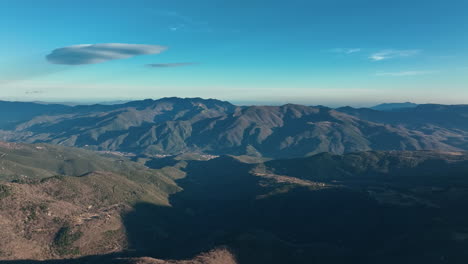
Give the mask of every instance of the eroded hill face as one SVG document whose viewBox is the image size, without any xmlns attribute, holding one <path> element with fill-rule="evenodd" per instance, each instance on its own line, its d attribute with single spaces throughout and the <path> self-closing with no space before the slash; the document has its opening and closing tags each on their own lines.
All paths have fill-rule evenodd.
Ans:
<svg viewBox="0 0 468 264">
<path fill-rule="evenodd" d="M 339 154 L 357 151 L 378 150 L 433 150 L 456 151 L 468 149 L 468 109 L 462 106 L 450 106 L 422 105 L 412 108 L 403 108 L 397 111 L 380 111 L 364 109 L 340 108 L 336 110 L 324 107 L 315 107 L 296 105 L 239 107 L 226 102 L 216 100 L 168 98 L 157 100 L 136 101 L 118 105 L 100 105 L 54 108 L 38 111 L 36 116 L 21 116 L 0 131 L 0 139 L 32 143 L 41 142 L 94 149 L 127 152 L 150 155 L 174 155 L 187 152 L 202 152 L 215 155 L 244 155 L 280 158 L 302 157 L 324 152 Z"/>
<path fill-rule="evenodd" d="M 0 228 L 2 232 L 0 239 L 0 259 L 45 259 L 109 253 L 123 250 L 127 244 L 125 227 L 122 222 L 122 214 L 131 211 L 134 204 L 145 201 L 163 206 L 169 206 L 168 196 L 180 189 L 171 178 L 177 171 L 152 170 L 130 161 L 124 157 L 112 156 L 105 157 L 89 151 L 42 144 L 30 145 L 11 143 L 0 143 Z"/>
</svg>

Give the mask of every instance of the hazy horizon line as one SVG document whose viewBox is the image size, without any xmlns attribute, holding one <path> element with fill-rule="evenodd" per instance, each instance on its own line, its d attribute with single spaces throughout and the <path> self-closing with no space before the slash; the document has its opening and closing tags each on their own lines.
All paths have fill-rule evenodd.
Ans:
<svg viewBox="0 0 468 264">
<path fill-rule="evenodd" d="M 0 101 L 7 102 L 19 102 L 45 104 L 58 104 L 74 106 L 81 105 L 91 105 L 95 104 L 108 105 L 113 105 L 124 104 L 128 102 L 148 100 L 158 100 L 167 98 L 198 99 L 208 100 L 210 99 L 229 102 L 234 105 L 241 106 L 265 105 L 277 106 L 291 104 L 314 106 L 323 106 L 333 108 L 343 107 L 347 106 L 368 108 L 383 104 L 398 104 L 411 103 L 421 105 L 427 104 L 450 105 L 464 105 L 466 104 L 437 102 L 415 102 L 410 100 L 392 101 L 358 102 L 350 102 L 343 101 L 342 103 L 336 102 L 317 102 L 321 100 L 314 100 L 309 103 L 305 103 L 304 101 L 292 101 L 286 100 L 282 101 L 278 100 L 230 100 L 214 98 L 194 97 L 165 96 L 163 97 L 133 98 L 117 98 L 113 99 L 85 98 L 76 100 L 72 99 L 34 99 L 2 98 L 0 96 Z"/>
</svg>

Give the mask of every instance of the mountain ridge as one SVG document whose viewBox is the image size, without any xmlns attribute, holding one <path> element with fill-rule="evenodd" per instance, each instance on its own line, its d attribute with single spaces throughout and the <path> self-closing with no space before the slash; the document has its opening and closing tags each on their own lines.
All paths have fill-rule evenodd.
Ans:
<svg viewBox="0 0 468 264">
<path fill-rule="evenodd" d="M 417 107 L 392 111 L 379 111 L 370 109 L 345 107 L 336 109 L 320 106 L 316 107 L 293 104 L 287 104 L 280 106 L 236 106 L 228 102 L 213 99 L 169 97 L 156 100 L 150 99 L 115 105 L 94 105 L 67 107 L 51 113 L 38 112 L 39 115 L 26 120 L 17 120 L 14 127 L 0 126 L 0 140 L 33 143 L 41 142 L 99 150 L 118 151 L 149 155 L 174 155 L 186 152 L 203 152 L 214 155 L 226 154 L 260 156 L 276 158 L 306 156 L 325 151 L 339 154 L 349 152 L 371 150 L 417 150 L 421 149 L 455 151 L 468 149 L 468 107 L 461 105 L 450 106 L 436 105 L 418 105 Z"/>
<path fill-rule="evenodd" d="M 418 106 L 418 104 L 413 103 L 409 102 L 406 102 L 402 103 L 384 103 L 376 105 L 372 107 L 370 107 L 370 109 L 382 111 L 390 111 L 407 108 L 413 108 Z"/>
</svg>

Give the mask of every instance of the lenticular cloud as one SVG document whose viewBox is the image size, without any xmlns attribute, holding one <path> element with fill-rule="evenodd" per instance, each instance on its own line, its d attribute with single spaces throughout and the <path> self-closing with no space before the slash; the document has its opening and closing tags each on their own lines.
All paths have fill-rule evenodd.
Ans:
<svg viewBox="0 0 468 264">
<path fill-rule="evenodd" d="M 157 54 L 162 52 L 168 48 L 156 45 L 133 44 L 115 43 L 105 43 L 103 44 L 86 44 L 70 46 L 56 49 L 51 52 L 46 58 L 50 63 L 57 64 L 71 65 L 94 64 L 100 63 L 112 60 L 129 58 L 140 55 Z"/>
</svg>

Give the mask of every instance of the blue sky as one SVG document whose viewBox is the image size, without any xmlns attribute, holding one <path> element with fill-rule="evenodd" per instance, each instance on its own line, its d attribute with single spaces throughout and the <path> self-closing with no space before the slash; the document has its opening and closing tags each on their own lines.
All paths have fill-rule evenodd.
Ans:
<svg viewBox="0 0 468 264">
<path fill-rule="evenodd" d="M 436 1 L 432 0 L 356 1 L 345 0 L 233 1 L 177 1 L 140 0 L 126 1 L 0 0 L 0 99 L 20 100 L 69 101 L 105 101 L 164 97 L 169 96 L 215 98 L 242 103 L 294 103 L 335 105 L 371 105 L 376 103 L 401 101 L 449 103 L 468 103 L 468 2 L 460 0 Z"/>
</svg>

